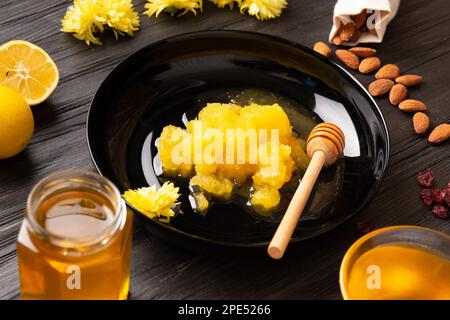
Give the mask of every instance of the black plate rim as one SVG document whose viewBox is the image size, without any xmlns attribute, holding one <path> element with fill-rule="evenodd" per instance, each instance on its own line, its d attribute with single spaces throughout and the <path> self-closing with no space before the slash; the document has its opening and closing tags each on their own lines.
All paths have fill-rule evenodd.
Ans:
<svg viewBox="0 0 450 320">
<path fill-rule="evenodd" d="M 113 78 L 119 68 L 141 52 L 161 45 L 167 42 L 190 37 L 219 36 L 223 37 L 237 35 L 235 36 L 244 35 L 264 38 L 267 40 L 287 45 L 306 52 L 314 56 L 335 69 L 351 82 L 354 85 L 358 86 L 361 91 L 369 98 L 380 121 L 386 141 L 386 152 L 384 156 L 384 165 L 379 171 L 381 175 L 372 191 L 354 212 L 354 213 L 342 219 L 339 223 L 322 228 L 318 233 L 312 236 L 299 239 L 291 239 L 289 243 L 296 243 L 317 237 L 343 224 L 349 219 L 359 213 L 373 198 L 378 191 L 383 181 L 390 155 L 390 136 L 386 122 L 380 108 L 368 91 L 352 74 L 343 67 L 330 59 L 299 43 L 277 36 L 251 31 L 220 29 L 216 30 L 208 30 L 183 33 L 161 39 L 151 43 L 137 50 L 121 60 L 107 76 L 102 81 L 98 87 L 89 105 L 86 123 L 86 138 L 89 154 L 96 170 L 100 175 L 104 176 L 99 164 L 94 155 L 93 149 L 90 143 L 92 129 L 90 125 L 91 113 L 95 101 L 108 79 Z M 130 204 L 124 200 L 129 208 L 151 223 L 170 231 L 193 240 L 197 240 L 214 245 L 229 247 L 254 248 L 260 248 L 268 245 L 269 241 L 248 244 L 225 241 L 214 240 L 188 233 L 164 223 L 148 218 L 142 213 Z"/>
</svg>

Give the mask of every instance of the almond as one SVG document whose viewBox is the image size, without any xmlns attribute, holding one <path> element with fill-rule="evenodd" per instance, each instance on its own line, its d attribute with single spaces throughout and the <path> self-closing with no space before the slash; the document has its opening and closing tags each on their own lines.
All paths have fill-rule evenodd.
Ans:
<svg viewBox="0 0 450 320">
<path fill-rule="evenodd" d="M 374 81 L 370 84 L 368 89 L 370 94 L 373 96 L 378 96 L 382 95 L 386 93 L 393 87 L 394 83 L 392 80 L 386 79 L 379 79 Z"/>
<path fill-rule="evenodd" d="M 313 50 L 321 54 L 326 57 L 329 57 L 331 53 L 331 49 L 328 46 L 328 45 L 323 42 L 316 42 L 314 45 Z"/>
<path fill-rule="evenodd" d="M 401 102 L 406 98 L 408 92 L 406 88 L 406 87 L 401 84 L 396 84 L 391 88 L 389 96 L 389 100 L 392 105 L 397 105 Z"/>
<path fill-rule="evenodd" d="M 427 110 L 427 106 L 422 102 L 418 100 L 408 99 L 407 99 L 399 103 L 399 109 L 406 112 L 414 112 L 423 111 Z"/>
<path fill-rule="evenodd" d="M 378 70 L 379 71 L 375 74 L 375 78 L 378 79 L 391 79 L 393 80 L 400 76 L 400 70 L 398 66 L 394 64 L 386 64 Z"/>
<path fill-rule="evenodd" d="M 429 118 L 425 113 L 421 112 L 418 112 L 414 114 L 413 119 L 413 123 L 414 129 L 417 134 L 422 134 L 426 132 L 428 130 L 429 126 L 430 123 Z"/>
<path fill-rule="evenodd" d="M 338 33 L 333 37 L 331 42 L 335 45 L 341 45 L 342 43 L 342 41 L 340 37 L 339 33 Z"/>
<path fill-rule="evenodd" d="M 350 38 L 350 42 L 358 42 L 356 41 L 360 38 L 361 34 L 360 30 L 357 29 L 357 31 L 356 29 L 351 39 Z"/>
<path fill-rule="evenodd" d="M 442 142 L 446 140 L 450 137 L 450 124 L 448 124 L 444 123 L 439 125 L 433 129 L 428 138 L 428 141 L 433 143 L 437 143 Z"/>
<path fill-rule="evenodd" d="M 339 49 L 335 51 L 337 57 L 348 67 L 352 69 L 358 69 L 359 63 L 359 58 L 354 54 L 347 50 L 341 49 Z"/>
<path fill-rule="evenodd" d="M 360 29 L 361 27 L 365 25 L 367 18 L 367 12 L 368 11 L 364 10 L 362 12 L 354 16 L 353 15 L 353 20 L 355 23 L 355 25 L 356 29 Z"/>
<path fill-rule="evenodd" d="M 353 36 L 355 31 L 355 25 L 351 23 L 347 23 L 349 24 L 344 24 L 341 29 L 339 35 L 340 35 L 340 39 L 345 42 L 349 41 Z"/>
<path fill-rule="evenodd" d="M 369 57 L 362 60 L 359 66 L 359 71 L 364 74 L 373 72 L 379 69 L 381 65 L 381 60 L 377 57 Z"/>
<path fill-rule="evenodd" d="M 375 55 L 377 51 L 375 49 L 367 47 L 353 47 L 348 50 L 358 56 L 363 58 L 368 57 Z"/>
<path fill-rule="evenodd" d="M 402 84 L 405 86 L 412 86 L 422 82 L 423 78 L 422 76 L 416 75 L 403 75 L 395 78 L 395 82 L 398 83 Z"/>
</svg>

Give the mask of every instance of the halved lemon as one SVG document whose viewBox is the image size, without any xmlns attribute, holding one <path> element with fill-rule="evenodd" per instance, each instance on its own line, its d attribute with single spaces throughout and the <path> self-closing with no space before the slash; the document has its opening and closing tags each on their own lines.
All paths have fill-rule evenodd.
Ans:
<svg viewBox="0 0 450 320">
<path fill-rule="evenodd" d="M 20 93 L 29 105 L 35 105 L 40 103 L 47 99 L 57 86 L 59 79 L 59 72 L 57 66 L 47 53 L 39 47 L 29 42 L 20 40 L 13 40 L 0 46 L 0 85 L 8 87 Z"/>
</svg>

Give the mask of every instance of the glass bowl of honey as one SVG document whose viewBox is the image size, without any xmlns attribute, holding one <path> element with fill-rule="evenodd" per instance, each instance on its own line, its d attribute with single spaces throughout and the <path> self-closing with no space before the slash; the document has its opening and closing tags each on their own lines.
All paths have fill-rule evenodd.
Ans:
<svg viewBox="0 0 450 320">
<path fill-rule="evenodd" d="M 341 264 L 340 273 L 340 288 L 344 300 L 450 300 L 450 235 L 431 229 L 414 226 L 393 226 L 379 229 L 367 234 L 355 242 L 346 253 Z"/>
</svg>

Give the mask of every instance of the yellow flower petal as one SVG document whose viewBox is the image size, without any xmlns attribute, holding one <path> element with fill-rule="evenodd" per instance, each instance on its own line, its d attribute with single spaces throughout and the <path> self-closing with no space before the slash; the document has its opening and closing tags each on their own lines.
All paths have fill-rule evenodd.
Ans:
<svg viewBox="0 0 450 320">
<path fill-rule="evenodd" d="M 242 0 L 240 5 L 241 13 L 247 12 L 251 15 L 256 16 L 257 19 L 262 20 L 270 19 L 275 18 L 280 16 L 282 11 L 287 5 L 287 0 Z"/>
<path fill-rule="evenodd" d="M 117 38 L 119 33 L 121 35 L 125 33 L 133 37 L 133 32 L 139 30 L 140 21 L 138 13 L 134 11 L 133 4 L 131 0 L 99 0 L 98 3 L 101 16 L 102 20 L 104 20 L 105 24 L 112 28 Z"/>
<path fill-rule="evenodd" d="M 177 204 L 176 201 L 180 195 L 179 193 L 179 188 L 175 187 L 173 183 L 165 182 L 160 189 L 156 190 L 155 186 L 136 189 L 137 190 L 129 190 L 124 193 L 123 197 L 128 203 L 151 219 L 156 218 L 160 221 L 165 222 L 169 222 L 171 218 L 176 214 L 172 209 L 173 206 Z"/>
<path fill-rule="evenodd" d="M 93 43 L 98 45 L 101 44 L 100 40 L 94 36 L 94 33 L 98 31 L 103 31 L 102 23 L 98 21 L 97 5 L 96 0 L 74 0 L 73 5 L 69 7 L 62 21 L 62 27 L 61 31 L 71 33 L 78 39 L 84 41 L 88 44 Z"/>
<path fill-rule="evenodd" d="M 182 10 L 179 16 L 183 15 L 189 12 L 193 12 L 196 16 L 196 11 L 197 9 L 201 11 L 203 10 L 202 0 L 148 0 L 144 7 L 148 10 L 143 13 L 149 16 L 153 16 L 158 17 L 159 14 L 164 11 L 168 12 L 172 14 L 177 11 Z"/>
<path fill-rule="evenodd" d="M 62 20 L 62 27 L 61 31 L 71 33 L 78 39 L 85 41 L 88 45 L 91 43 L 99 45 L 101 44 L 100 40 L 94 35 L 97 32 L 103 32 L 105 26 L 109 26 L 113 31 L 116 37 L 123 34 L 133 35 L 133 33 L 139 29 L 139 18 L 138 13 L 134 11 L 132 0 L 74 0 L 73 5 L 69 7 L 66 14 Z"/>
</svg>

